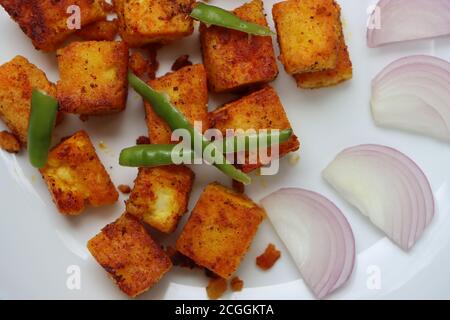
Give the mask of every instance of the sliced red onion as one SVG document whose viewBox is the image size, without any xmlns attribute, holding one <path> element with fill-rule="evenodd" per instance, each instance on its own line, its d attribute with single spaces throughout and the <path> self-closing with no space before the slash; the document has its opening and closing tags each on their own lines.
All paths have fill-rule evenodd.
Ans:
<svg viewBox="0 0 450 320">
<path fill-rule="evenodd" d="M 343 150 L 323 172 L 323 176 L 346 200 L 357 208 L 366 216 L 394 242 L 405 250 L 409 250 L 421 236 L 433 217 L 434 213 L 434 199 L 431 187 L 426 177 L 419 167 L 409 158 L 402 153 L 389 147 L 378 145 L 362 145 Z"/>
<path fill-rule="evenodd" d="M 400 59 L 387 66 L 372 82 L 372 97 L 371 102 L 373 119 L 377 125 L 409 131 L 426 135 L 450 142 L 450 63 L 444 60 L 435 57 L 423 55 L 418 55 Z"/>
<path fill-rule="evenodd" d="M 376 6 L 370 18 L 371 22 L 368 27 L 367 34 L 367 42 L 369 47 L 375 47 L 386 44 L 397 42 L 437 37 L 441 36 L 450 35 L 450 0 L 380 0 Z"/>
<path fill-rule="evenodd" d="M 267 213 L 269 219 L 277 233 L 284 243 L 295 262 L 305 282 L 317 298 L 323 298 L 343 285 L 348 279 L 352 272 L 355 258 L 355 244 L 351 227 L 342 213 L 333 203 L 321 195 L 314 192 L 296 188 L 285 188 L 266 196 L 261 202 Z"/>
</svg>

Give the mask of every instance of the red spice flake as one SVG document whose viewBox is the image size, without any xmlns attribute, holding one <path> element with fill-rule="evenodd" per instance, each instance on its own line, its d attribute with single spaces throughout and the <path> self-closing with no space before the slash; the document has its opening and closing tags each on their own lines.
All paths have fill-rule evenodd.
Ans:
<svg viewBox="0 0 450 320">
<path fill-rule="evenodd" d="M 245 185 L 241 182 L 233 179 L 232 182 L 232 188 L 238 193 L 243 194 L 245 191 Z"/>
<path fill-rule="evenodd" d="M 262 255 L 258 256 L 256 259 L 256 263 L 261 269 L 266 270 L 270 269 L 280 257 L 281 256 L 281 252 L 276 249 L 275 245 L 271 244 L 269 244 Z"/>
</svg>

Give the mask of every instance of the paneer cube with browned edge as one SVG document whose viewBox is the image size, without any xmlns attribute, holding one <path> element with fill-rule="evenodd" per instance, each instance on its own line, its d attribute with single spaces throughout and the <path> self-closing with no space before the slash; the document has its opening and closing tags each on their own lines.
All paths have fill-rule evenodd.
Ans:
<svg viewBox="0 0 450 320">
<path fill-rule="evenodd" d="M 91 205 L 95 207 L 112 204 L 118 200 L 118 193 L 111 180 L 107 172 L 99 159 L 88 135 L 85 131 L 79 131 L 59 144 L 50 151 L 47 164 L 39 170 L 47 184 L 54 201 L 60 213 L 67 215 L 79 215 L 84 210 L 86 205 Z"/>
<path fill-rule="evenodd" d="M 1 0 L 0 3 L 12 18 L 16 21 L 27 36 L 30 37 L 36 49 L 47 51 L 55 51 L 69 36 L 77 31 L 77 24 L 79 21 L 81 27 L 103 19 L 106 17 L 102 4 L 104 0 Z"/>
<path fill-rule="evenodd" d="M 10 130 L 19 140 L 22 145 L 26 145 L 27 141 L 32 89 L 35 88 L 42 90 L 51 96 L 56 97 L 56 86 L 48 80 L 45 73 L 25 58 L 19 55 L 10 61 L 0 66 L 0 119 L 4 121 Z M 58 114 L 58 120 L 62 118 L 62 114 Z"/>
<path fill-rule="evenodd" d="M 157 243 L 152 239 L 138 219 L 129 214 L 125 213 L 119 219 L 103 228 L 100 233 L 90 240 L 87 245 L 88 249 L 96 260 L 109 274 L 123 292 L 131 297 L 135 297 L 151 288 L 171 269 L 172 265 L 170 259 Z"/>
<path fill-rule="evenodd" d="M 292 75 L 300 73 L 321 71 L 335 68 L 337 63 L 339 44 L 339 11 L 334 0 L 288 0 L 274 4 L 272 11 L 277 33 L 281 53 L 280 58 L 287 72 Z"/>
<path fill-rule="evenodd" d="M 213 183 L 208 185 L 202 193 L 186 224 L 183 229 L 181 234 L 176 243 L 176 249 L 199 265 L 204 267 L 223 278 L 230 278 L 237 269 L 250 246 L 259 226 L 265 215 L 264 210 L 243 194 L 239 194 L 217 183 Z"/>
<path fill-rule="evenodd" d="M 303 73 L 294 75 L 294 77 L 299 88 L 312 89 L 332 86 L 351 79 L 353 75 L 353 70 L 348 48 L 346 44 L 342 26 L 342 23 L 339 21 L 340 36 L 337 63 L 335 68 L 323 71 Z"/>
<path fill-rule="evenodd" d="M 201 124 L 203 132 L 209 128 L 209 121 L 207 105 L 208 103 L 208 94 L 206 74 L 203 64 L 195 64 L 197 65 L 187 66 L 182 68 L 177 71 L 168 73 L 164 76 L 149 81 L 149 85 L 155 90 L 166 93 L 176 108 L 180 110 L 193 125 L 196 121 Z M 171 137 L 172 131 L 166 122 L 157 115 L 153 110 L 150 103 L 145 101 L 146 119 L 150 142 L 156 144 L 167 144 L 172 142 Z"/>
<path fill-rule="evenodd" d="M 119 19 L 119 32 L 124 41 L 128 43 L 130 47 L 139 47 L 151 43 L 166 43 L 189 35 L 193 33 L 193 21 L 189 15 L 191 11 L 194 0 L 113 0 L 114 5 Z"/>
<path fill-rule="evenodd" d="M 129 198 L 126 202 L 126 208 L 127 212 L 137 217 L 150 226 L 164 233 L 171 233 L 175 231 L 181 218 L 187 211 L 189 199 L 194 179 L 194 173 L 188 167 L 181 165 L 171 165 L 151 168 L 140 168 L 132 191 Z"/>
<path fill-rule="evenodd" d="M 84 42 L 74 42 L 65 47 L 57 51 L 58 65 L 60 73 L 60 79 L 57 83 L 57 95 L 61 110 L 68 113 L 72 113 L 82 115 L 101 115 L 119 112 L 125 109 L 128 91 L 127 71 L 128 67 L 128 47 L 125 42 L 107 41 L 88 41 Z"/>
<path fill-rule="evenodd" d="M 276 92 L 272 87 L 268 86 L 264 88 L 225 105 L 217 109 L 210 113 L 211 126 L 218 129 L 225 135 L 227 129 L 242 130 L 248 130 L 275 129 L 283 130 L 292 128 L 279 97 Z M 299 149 L 300 144 L 296 136 L 292 135 L 290 139 L 279 146 L 279 158 L 288 153 Z M 255 163 L 250 163 L 248 156 L 244 164 L 240 164 L 243 172 L 250 172 L 262 166 L 260 159 Z"/>
<path fill-rule="evenodd" d="M 200 35 L 203 59 L 207 71 L 209 87 L 212 91 L 217 93 L 238 91 L 272 81 L 278 76 L 278 69 L 271 37 L 255 36 L 251 36 L 242 32 L 216 26 L 208 26 L 201 24 L 200 29 Z M 268 25 L 265 15 L 262 0 L 253 0 L 234 10 L 234 13 L 239 17 L 244 20 L 266 26 Z"/>
</svg>

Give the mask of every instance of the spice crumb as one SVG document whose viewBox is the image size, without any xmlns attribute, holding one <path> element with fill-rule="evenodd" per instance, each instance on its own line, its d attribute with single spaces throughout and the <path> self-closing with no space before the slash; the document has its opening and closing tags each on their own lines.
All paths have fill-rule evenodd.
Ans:
<svg viewBox="0 0 450 320">
<path fill-rule="evenodd" d="M 131 190 L 130 186 L 123 184 L 122 184 L 118 186 L 118 190 L 122 193 L 124 194 L 128 194 L 132 191 Z"/>
<path fill-rule="evenodd" d="M 150 139 L 146 136 L 141 136 L 136 139 L 136 143 L 137 145 L 150 144 Z"/>
<path fill-rule="evenodd" d="M 225 279 L 221 278 L 214 278 L 210 280 L 206 289 L 208 297 L 211 299 L 215 300 L 219 298 L 226 292 L 227 288 L 227 282 Z"/>
<path fill-rule="evenodd" d="M 280 251 L 276 249 L 275 245 L 271 244 L 269 244 L 262 255 L 258 256 L 256 259 L 256 263 L 261 269 L 266 270 L 270 269 L 276 262 L 280 257 L 281 256 L 281 252 Z"/>
<path fill-rule="evenodd" d="M 233 292 L 237 292 L 242 291 L 244 284 L 243 280 L 242 280 L 238 277 L 233 277 L 230 283 L 231 289 Z"/>
</svg>

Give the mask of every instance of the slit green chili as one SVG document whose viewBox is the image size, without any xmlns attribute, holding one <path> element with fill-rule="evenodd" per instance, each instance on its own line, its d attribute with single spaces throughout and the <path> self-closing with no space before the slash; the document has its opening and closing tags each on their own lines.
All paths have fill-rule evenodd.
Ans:
<svg viewBox="0 0 450 320">
<path fill-rule="evenodd" d="M 274 34 L 268 27 L 253 23 L 245 21 L 241 19 L 232 13 L 224 9 L 214 6 L 210 5 L 200 2 L 198 2 L 194 7 L 190 15 L 194 19 L 198 20 L 208 25 L 214 25 L 236 30 L 250 34 L 260 36 L 270 36 Z"/>
<path fill-rule="evenodd" d="M 27 145 L 29 160 L 32 165 L 37 168 L 41 168 L 47 163 L 48 155 L 51 143 L 52 134 L 56 119 L 58 108 L 58 104 L 57 100 L 39 89 L 32 89 L 31 105 L 31 109 L 29 123 Z"/>
<path fill-rule="evenodd" d="M 151 144 L 149 145 L 139 145 L 123 149 L 120 154 L 119 160 L 119 164 L 123 166 L 134 167 L 153 167 L 173 164 L 172 153 L 177 145 L 171 144 Z M 228 137 L 223 140 L 214 142 L 215 145 L 219 145 L 226 152 L 231 147 L 233 152 L 246 151 L 251 151 L 251 147 L 262 144 L 260 143 L 264 138 L 267 142 L 267 146 L 272 145 L 275 141 L 281 143 L 288 140 L 292 134 L 291 128 L 286 130 L 282 130 L 277 133 L 270 133 L 246 135 L 244 137 L 244 144 L 240 144 L 237 136 Z M 189 159 L 193 160 L 195 155 L 191 149 L 187 150 L 182 148 L 179 155 L 182 158 L 188 157 Z M 257 140 L 253 145 L 249 142 L 253 139 Z M 278 139 L 274 141 L 274 137 L 278 137 Z"/>
<path fill-rule="evenodd" d="M 172 159 L 172 152 L 176 145 L 172 144 L 152 144 L 148 145 L 139 145 L 123 149 L 120 154 L 119 159 L 119 164 L 123 166 L 134 167 L 153 167 L 173 164 Z M 187 150 L 180 151 L 180 156 L 186 155 L 193 159 L 194 157 L 194 153 L 191 149 Z"/>
<path fill-rule="evenodd" d="M 164 119 L 172 130 L 180 129 L 184 129 L 189 132 L 191 139 L 191 147 L 195 150 L 194 145 L 194 141 L 201 141 L 202 152 L 212 143 L 203 136 L 203 134 L 194 129 L 194 128 L 180 111 L 172 105 L 167 97 L 163 94 L 153 89 L 130 71 L 128 74 L 128 80 L 131 86 L 146 100 L 151 103 L 153 109 L 157 115 Z M 213 165 L 230 177 L 245 184 L 249 184 L 251 181 L 250 177 L 235 167 L 227 161 L 223 155 L 217 152 L 217 148 L 213 148 L 212 154 L 220 159 L 219 163 L 214 163 Z"/>
</svg>

